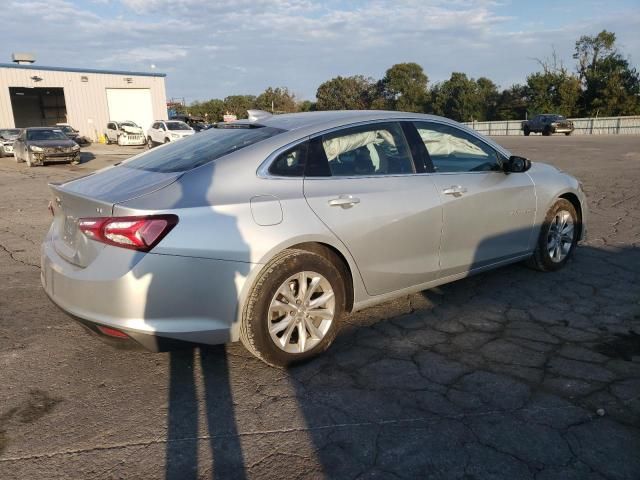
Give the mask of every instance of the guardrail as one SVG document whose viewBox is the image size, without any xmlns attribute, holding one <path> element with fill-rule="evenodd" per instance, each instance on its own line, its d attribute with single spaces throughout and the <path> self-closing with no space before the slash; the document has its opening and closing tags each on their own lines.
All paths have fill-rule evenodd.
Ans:
<svg viewBox="0 0 640 480">
<path fill-rule="evenodd" d="M 572 135 L 640 135 L 640 116 L 628 116 L 624 117 L 575 118 L 569 119 L 573 122 L 575 130 Z M 524 120 L 509 120 L 507 121 L 465 122 L 464 124 L 485 135 L 523 135 L 521 125 Z"/>
</svg>

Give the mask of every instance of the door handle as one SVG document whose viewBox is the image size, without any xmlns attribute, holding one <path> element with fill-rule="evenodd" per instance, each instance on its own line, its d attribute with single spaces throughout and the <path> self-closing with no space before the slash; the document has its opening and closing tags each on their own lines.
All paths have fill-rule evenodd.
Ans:
<svg viewBox="0 0 640 480">
<path fill-rule="evenodd" d="M 458 185 L 453 185 L 448 188 L 443 189 L 443 193 L 446 195 L 452 195 L 456 197 L 462 196 L 465 193 L 467 193 L 467 189 L 465 187 Z"/>
<path fill-rule="evenodd" d="M 343 209 L 350 208 L 356 204 L 360 203 L 360 199 L 354 197 L 350 195 L 340 195 L 338 198 L 332 199 L 328 202 L 330 206 L 339 206 L 343 208 Z"/>
</svg>

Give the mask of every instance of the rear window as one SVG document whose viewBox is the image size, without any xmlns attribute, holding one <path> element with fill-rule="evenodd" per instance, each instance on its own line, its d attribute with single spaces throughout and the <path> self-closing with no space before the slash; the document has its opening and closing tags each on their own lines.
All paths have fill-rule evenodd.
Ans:
<svg viewBox="0 0 640 480">
<path fill-rule="evenodd" d="M 123 163 L 125 167 L 157 172 L 180 172 L 190 170 L 210 162 L 216 159 L 276 135 L 284 131 L 273 127 L 261 127 L 253 128 L 233 128 L 211 129 L 162 146 L 152 150 Z"/>
</svg>

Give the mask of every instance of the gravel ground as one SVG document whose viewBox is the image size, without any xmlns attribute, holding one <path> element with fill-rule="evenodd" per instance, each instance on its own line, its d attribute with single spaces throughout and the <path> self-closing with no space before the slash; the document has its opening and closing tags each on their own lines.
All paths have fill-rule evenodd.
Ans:
<svg viewBox="0 0 640 480">
<path fill-rule="evenodd" d="M 72 178 L 125 158 L 140 149 L 98 145 L 85 150 L 81 166 L 52 166 L 30 169 L 8 157 L 0 160 L 0 478 L 303 478 L 640 479 L 640 137 L 541 137 L 497 138 L 514 153 L 554 164 L 580 178 L 590 200 L 589 238 L 562 272 L 544 275 L 517 264 L 371 308 L 348 317 L 334 346 L 322 358 L 289 370 L 272 369 L 251 357 L 240 344 L 160 354 L 115 349 L 91 337 L 48 301 L 39 282 L 39 245 L 49 225 L 47 182 Z"/>
</svg>

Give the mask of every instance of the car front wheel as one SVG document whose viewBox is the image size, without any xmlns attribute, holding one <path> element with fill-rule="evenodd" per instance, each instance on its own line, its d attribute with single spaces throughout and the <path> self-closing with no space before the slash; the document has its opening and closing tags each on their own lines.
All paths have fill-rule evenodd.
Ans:
<svg viewBox="0 0 640 480">
<path fill-rule="evenodd" d="M 530 134 L 530 128 L 525 126 L 523 130 L 523 132 L 525 136 L 529 136 Z"/>
<path fill-rule="evenodd" d="M 580 227 L 579 218 L 575 208 L 572 203 L 565 199 L 558 199 L 548 212 L 542 225 L 539 238 L 533 255 L 527 262 L 530 267 L 542 271 L 556 271 L 563 267 L 572 255 L 578 241 Z"/>
<path fill-rule="evenodd" d="M 345 284 L 339 269 L 324 256 L 303 250 L 289 249 L 279 254 L 263 268 L 244 307 L 241 326 L 240 339 L 249 351 L 270 365 L 284 367 L 313 357 L 326 350 L 335 338 L 340 319 L 345 309 Z"/>
</svg>

